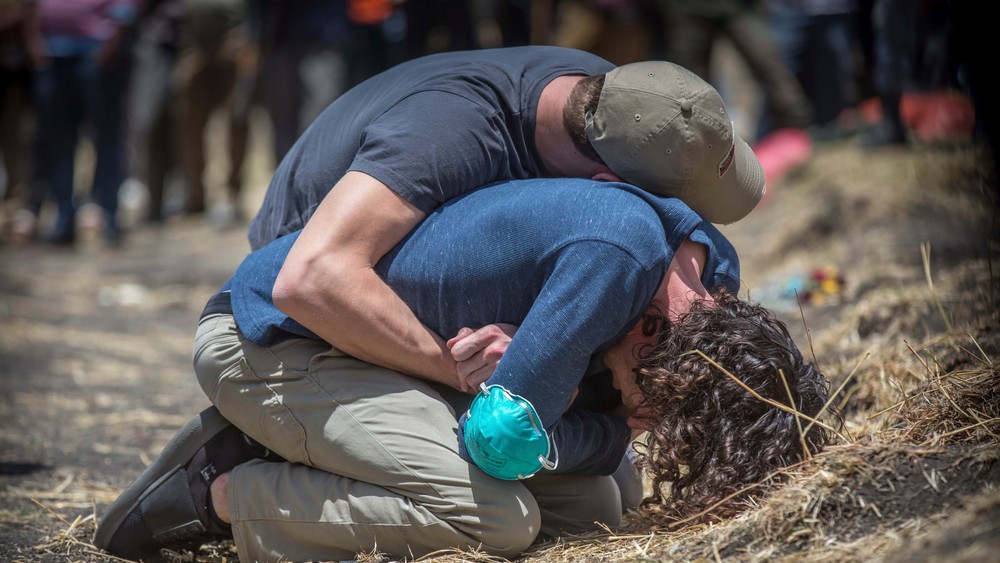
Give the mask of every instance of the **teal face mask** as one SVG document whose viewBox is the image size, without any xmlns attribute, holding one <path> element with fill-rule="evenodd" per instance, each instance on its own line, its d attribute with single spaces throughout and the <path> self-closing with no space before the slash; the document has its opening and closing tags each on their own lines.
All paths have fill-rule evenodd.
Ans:
<svg viewBox="0 0 1000 563">
<path fill-rule="evenodd" d="M 558 464 L 549 461 L 550 441 L 532 404 L 527 400 L 498 385 L 484 386 L 472 402 L 464 425 L 464 438 L 467 452 L 476 464 L 489 475 L 506 480 L 526 479 L 542 469 L 554 469 Z"/>
</svg>

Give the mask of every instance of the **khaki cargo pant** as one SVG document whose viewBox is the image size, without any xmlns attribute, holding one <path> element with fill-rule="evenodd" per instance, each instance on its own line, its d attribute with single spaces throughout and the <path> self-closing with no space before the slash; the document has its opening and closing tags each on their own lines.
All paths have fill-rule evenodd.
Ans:
<svg viewBox="0 0 1000 563">
<path fill-rule="evenodd" d="M 457 417 L 472 398 L 450 389 L 360 361 L 318 341 L 296 338 L 265 349 L 245 340 L 229 314 L 210 314 L 200 321 L 194 347 L 194 365 L 201 387 L 225 417 L 249 435 L 290 462 L 286 463 L 250 462 L 233 469 L 228 488 L 234 535 L 241 562 L 348 559 L 375 550 L 391 556 L 414 558 L 442 548 L 479 548 L 499 556 L 514 556 L 529 546 L 540 532 L 550 535 L 596 529 L 598 522 L 613 527 L 620 523 L 622 508 L 618 485 L 612 477 L 539 475 L 523 481 L 504 481 L 490 477 L 457 455 Z"/>
</svg>

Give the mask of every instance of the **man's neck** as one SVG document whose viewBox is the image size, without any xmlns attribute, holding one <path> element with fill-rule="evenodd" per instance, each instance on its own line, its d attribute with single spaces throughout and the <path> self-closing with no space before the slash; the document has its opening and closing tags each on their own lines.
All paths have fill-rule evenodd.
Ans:
<svg viewBox="0 0 1000 563">
<path fill-rule="evenodd" d="M 556 177 L 576 177 L 591 178 L 600 172 L 600 165 L 587 158 L 577 150 L 565 127 L 563 120 L 563 110 L 572 89 L 584 76 L 561 76 L 554 79 L 542 89 L 536 114 L 535 135 L 536 148 L 544 166 L 550 175 Z"/>
</svg>

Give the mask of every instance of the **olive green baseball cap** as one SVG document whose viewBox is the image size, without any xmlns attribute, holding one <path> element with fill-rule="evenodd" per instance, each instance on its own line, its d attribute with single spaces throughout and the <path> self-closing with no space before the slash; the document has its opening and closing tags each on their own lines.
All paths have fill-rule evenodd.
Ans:
<svg viewBox="0 0 1000 563">
<path fill-rule="evenodd" d="M 678 65 L 663 61 L 649 61 L 623 65 L 607 74 L 596 110 L 586 115 L 585 129 L 592 146 L 611 170 L 625 181 L 657 195 L 679 198 L 708 221 L 715 223 L 731 223 L 745 217 L 761 199 L 765 191 L 765 178 L 760 162 L 747 144 L 737 135 L 722 98 L 712 86 L 692 72 Z"/>
</svg>

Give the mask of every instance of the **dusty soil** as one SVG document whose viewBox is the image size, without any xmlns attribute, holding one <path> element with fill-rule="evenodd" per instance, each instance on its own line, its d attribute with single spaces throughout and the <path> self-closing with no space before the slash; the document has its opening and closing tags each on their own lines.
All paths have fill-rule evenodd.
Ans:
<svg viewBox="0 0 1000 563">
<path fill-rule="evenodd" d="M 748 219 L 724 228 L 743 257 L 745 292 L 772 307 L 787 321 L 803 349 L 812 351 L 839 394 L 842 438 L 828 452 L 786 473 L 786 481 L 742 516 L 710 526 L 650 533 L 639 523 L 629 533 L 601 534 L 539 546 L 524 558 L 530 561 L 649 560 L 768 560 L 1000 561 L 1000 456 L 996 453 L 1000 434 L 1000 321 L 997 305 L 1000 295 L 995 182 L 980 150 L 968 144 L 921 146 L 867 153 L 850 139 L 817 146 L 811 161 L 771 189 L 768 198 Z M 121 250 L 106 249 L 97 238 L 86 238 L 76 251 L 7 243 L 0 248 L 0 522 L 0 559 L 11 561 L 111 561 L 90 545 L 96 516 L 151 461 L 179 427 L 208 403 L 191 375 L 190 350 L 199 310 L 247 251 L 243 225 L 222 229 L 203 218 L 172 219 L 160 227 L 136 225 Z M 811 274 L 823 268 L 842 277 L 842 285 L 816 291 L 799 307 L 790 288 L 807 291 Z M 202 560 L 235 560 L 223 544 L 200 554 Z M 258 203 L 264 181 L 257 177 L 246 196 L 250 209 Z M 484 559 L 480 554 L 453 554 L 441 560 Z"/>
</svg>

